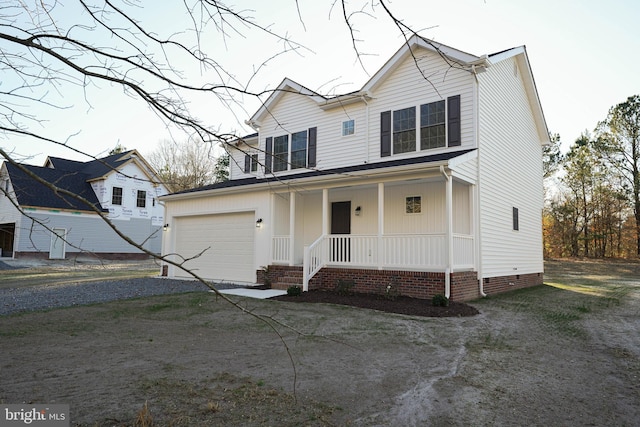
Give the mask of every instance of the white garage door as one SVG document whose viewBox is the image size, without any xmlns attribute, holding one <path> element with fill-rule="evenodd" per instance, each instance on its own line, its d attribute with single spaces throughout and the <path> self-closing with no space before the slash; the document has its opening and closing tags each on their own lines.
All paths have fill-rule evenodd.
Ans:
<svg viewBox="0 0 640 427">
<path fill-rule="evenodd" d="M 209 215 L 176 218 L 176 252 L 186 258 L 194 256 L 203 251 L 202 255 L 187 262 L 185 266 L 192 269 L 200 276 L 209 279 L 231 281 L 256 282 L 256 273 L 254 265 L 254 245 L 255 221 L 253 212 L 243 212 L 241 213 Z M 186 276 L 181 270 L 176 269 L 176 276 Z"/>
</svg>

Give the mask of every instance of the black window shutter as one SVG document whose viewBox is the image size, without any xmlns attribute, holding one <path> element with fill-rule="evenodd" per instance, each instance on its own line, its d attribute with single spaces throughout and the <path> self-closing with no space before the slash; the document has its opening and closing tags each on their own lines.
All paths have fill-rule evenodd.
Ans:
<svg viewBox="0 0 640 427">
<path fill-rule="evenodd" d="M 250 154 L 246 153 L 245 155 L 244 170 L 245 173 L 249 173 L 250 172 L 251 164 L 251 158 Z"/>
<path fill-rule="evenodd" d="M 381 151 L 381 157 L 386 157 L 391 155 L 391 111 L 385 111 L 381 113 L 380 137 Z"/>
<path fill-rule="evenodd" d="M 460 102 L 460 95 L 448 97 L 448 146 L 461 146 L 461 135 Z"/>
<path fill-rule="evenodd" d="M 308 133 L 308 167 L 315 167 L 316 165 L 317 138 L 317 127 L 312 127 L 314 128 L 309 128 Z"/>
<path fill-rule="evenodd" d="M 268 137 L 267 139 L 266 137 L 265 158 L 265 173 L 271 173 L 272 165 L 272 143 L 273 139 L 272 137 Z"/>
<path fill-rule="evenodd" d="M 513 225 L 513 229 L 514 231 L 518 231 L 519 229 L 519 212 L 518 208 L 514 207 L 512 209 Z"/>
</svg>

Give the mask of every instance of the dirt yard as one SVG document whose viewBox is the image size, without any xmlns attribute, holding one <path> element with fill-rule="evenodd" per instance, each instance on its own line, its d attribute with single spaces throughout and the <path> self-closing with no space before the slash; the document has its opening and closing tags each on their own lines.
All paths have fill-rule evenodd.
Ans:
<svg viewBox="0 0 640 427">
<path fill-rule="evenodd" d="M 481 314 L 468 317 L 431 318 L 401 315 L 345 306 L 242 299 L 241 304 L 260 318 L 248 315 L 207 293 L 182 294 L 0 317 L 0 403 L 69 403 L 73 426 L 125 426 L 152 419 L 155 426 L 464 426 L 499 425 L 567 426 L 572 425 L 637 426 L 640 419 L 640 264 L 577 262 L 547 262 L 545 281 L 548 285 L 472 302 Z"/>
</svg>

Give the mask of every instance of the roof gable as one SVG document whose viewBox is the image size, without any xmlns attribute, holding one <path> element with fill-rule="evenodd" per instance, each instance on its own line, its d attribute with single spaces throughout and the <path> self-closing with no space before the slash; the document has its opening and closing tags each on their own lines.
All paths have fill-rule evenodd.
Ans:
<svg viewBox="0 0 640 427">
<path fill-rule="evenodd" d="M 550 144 L 549 132 L 534 78 L 528 56 L 525 45 L 513 48 L 490 55 L 489 58 L 492 64 L 496 64 L 507 59 L 515 58 L 521 73 L 527 95 L 534 118 L 539 136 L 542 144 Z"/>
<path fill-rule="evenodd" d="M 246 123 L 258 131 L 261 122 L 280 99 L 287 93 L 294 93 L 304 95 L 315 101 L 320 109 L 328 109 L 346 105 L 355 102 L 362 102 L 370 97 L 370 93 L 390 75 L 409 56 L 418 48 L 422 48 L 438 54 L 448 63 L 463 67 L 471 72 L 481 72 L 490 65 L 486 55 L 478 57 L 437 42 L 431 41 L 418 36 L 413 36 L 404 43 L 401 47 L 384 65 L 360 90 L 329 98 L 321 95 L 289 79 L 285 78 L 271 94 L 259 109 Z"/>
</svg>

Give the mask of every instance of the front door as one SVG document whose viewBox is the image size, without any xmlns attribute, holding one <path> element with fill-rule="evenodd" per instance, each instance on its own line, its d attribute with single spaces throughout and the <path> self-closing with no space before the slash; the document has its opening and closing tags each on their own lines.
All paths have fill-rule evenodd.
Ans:
<svg viewBox="0 0 640 427">
<path fill-rule="evenodd" d="M 13 250 L 15 230 L 15 223 L 8 223 L 6 224 L 0 224 L 0 256 L 5 257 L 13 257 Z"/>
<path fill-rule="evenodd" d="M 331 235 L 345 235 L 344 237 L 340 236 L 332 238 L 331 258 L 331 262 L 350 262 L 350 237 L 348 236 L 351 232 L 351 201 L 346 201 L 344 202 L 333 202 L 331 208 Z"/>
<path fill-rule="evenodd" d="M 66 230 L 61 228 L 55 228 L 52 230 L 50 252 L 49 259 L 65 259 L 65 242 Z"/>
</svg>

